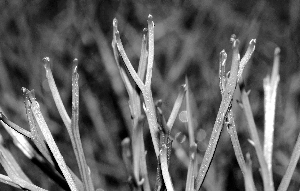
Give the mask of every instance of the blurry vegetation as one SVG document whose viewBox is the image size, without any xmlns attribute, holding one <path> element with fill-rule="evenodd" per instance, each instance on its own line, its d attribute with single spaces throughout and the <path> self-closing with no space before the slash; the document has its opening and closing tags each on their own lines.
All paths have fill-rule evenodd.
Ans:
<svg viewBox="0 0 300 191">
<path fill-rule="evenodd" d="M 130 190 L 125 166 L 122 159 L 121 144 L 122 140 L 130 135 L 131 123 L 127 94 L 114 59 L 111 44 L 113 31 L 112 22 L 115 17 L 119 22 L 119 29 L 125 50 L 134 67 L 137 68 L 141 49 L 142 31 L 146 26 L 145 22 L 149 13 L 153 14 L 155 25 L 155 50 L 152 86 L 154 100 L 162 100 L 162 111 L 168 117 L 186 75 L 188 76 L 192 107 L 191 108 L 199 157 L 203 157 L 221 101 L 218 77 L 218 63 L 219 53 L 222 49 L 231 50 L 229 40 L 231 34 L 236 34 L 240 41 L 240 49 L 243 55 L 251 39 L 256 38 L 256 49 L 250 62 L 246 67 L 243 76 L 246 90 L 252 89 L 249 98 L 257 128 L 262 142 L 263 138 L 264 116 L 263 79 L 272 72 L 274 49 L 280 46 L 280 81 L 278 87 L 275 122 L 273 161 L 273 176 L 276 189 L 285 172 L 299 132 L 300 116 L 300 0 L 280 1 L 265 1 L 261 0 L 251 1 L 219 1 L 215 0 L 191 1 L 111 1 L 81 0 L 68 1 L 56 0 L 34 1 L 0 0 L 0 105 L 1 109 L 10 120 L 23 127 L 29 129 L 21 91 L 22 86 L 33 89 L 47 123 L 66 162 L 75 173 L 79 173 L 69 137 L 55 105 L 46 78 L 42 58 L 48 56 L 53 62 L 51 68 L 63 102 L 70 116 L 72 109 L 72 85 L 72 60 L 78 57 L 79 64 L 80 112 L 79 124 L 84 153 L 91 171 L 95 189 L 100 187 L 106 190 Z M 223 130 L 213 161 L 203 185 L 204 190 L 244 190 L 243 176 L 238 164 L 227 132 Z M 5 130 L 1 128 L 1 133 L 5 147 L 9 149 L 33 183 L 48 190 L 56 190 L 60 188 L 31 163 L 14 144 Z M 254 181 L 258 190 L 263 188 L 258 162 L 254 147 L 248 142 L 249 136 L 245 116 L 233 99 L 233 108 L 239 138 L 244 156 L 249 152 L 252 162 Z M 184 190 L 186 179 L 188 162 L 172 156 L 170 172 L 175 190 Z M 157 164 L 149 130 L 145 128 L 145 144 L 147 152 L 148 171 L 151 185 L 154 185 Z M 176 119 L 172 132 L 173 138 L 179 131 L 188 136 L 187 125 Z M 300 188 L 300 170 L 296 168 L 289 190 L 295 190 Z M 0 183 L 0 190 L 13 190 L 14 188 Z M 181 144 L 188 155 L 189 143 L 185 141 Z M 1 166 L 0 173 L 5 174 Z M 229 61 L 232 54 L 229 51 Z"/>
</svg>

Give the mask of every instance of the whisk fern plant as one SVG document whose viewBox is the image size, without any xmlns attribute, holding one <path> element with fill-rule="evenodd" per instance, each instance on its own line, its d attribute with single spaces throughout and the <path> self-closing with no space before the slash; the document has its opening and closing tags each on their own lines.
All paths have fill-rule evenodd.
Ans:
<svg viewBox="0 0 300 191">
<path fill-rule="evenodd" d="M 143 31 L 140 60 L 137 72 L 133 67 L 122 45 L 117 19 L 113 19 L 113 33 L 112 48 L 115 60 L 129 97 L 129 106 L 132 122 L 131 135 L 122 141 L 122 156 L 128 173 L 130 188 L 136 191 L 164 190 L 173 191 L 174 187 L 171 174 L 169 170 L 172 150 L 177 150 L 179 145 L 171 133 L 173 126 L 184 101 L 186 106 L 189 147 L 189 161 L 188 165 L 185 191 L 200 190 L 212 161 L 222 129 L 226 128 L 231 140 L 236 158 L 244 178 L 246 190 L 252 191 L 256 190 L 252 174 L 251 157 L 248 153 L 245 160 L 238 137 L 232 104 L 234 104 L 233 97 L 236 89 L 240 89 L 240 104 L 244 111 L 246 116 L 251 137 L 260 164 L 264 190 L 273 191 L 274 187 L 271 162 L 272 154 L 273 136 L 265 138 L 263 150 L 256 128 L 248 97 L 249 93 L 245 89 L 242 79 L 243 70 L 250 59 L 255 49 L 256 40 L 252 39 L 244 56 L 240 59 L 239 48 L 240 42 L 233 34 L 231 38 L 232 46 L 232 62 L 230 72 L 226 73 L 225 69 L 227 58 L 225 50 L 221 51 L 219 65 L 219 83 L 222 99 L 209 142 L 202 160 L 200 159 L 195 138 L 196 127 L 194 126 L 191 105 L 191 92 L 187 76 L 184 84 L 180 87 L 177 98 L 172 109 L 170 116 L 166 117 L 161 107 L 162 101 L 154 101 L 151 88 L 152 74 L 154 62 L 154 25 L 153 18 L 149 14 L 148 21 L 148 27 Z M 52 74 L 50 60 L 47 56 L 43 60 L 50 89 L 60 116 L 68 132 L 75 155 L 80 174 L 80 178 L 75 175 L 66 164 L 43 116 L 33 90 L 22 88 L 26 112 L 30 130 L 26 130 L 9 120 L 4 114 L 0 112 L 0 119 L 3 126 L 12 137 L 14 142 L 27 157 L 65 190 L 77 191 L 95 191 L 91 175 L 91 171 L 86 161 L 79 133 L 79 87 L 78 60 L 74 59 L 72 75 L 72 117 L 68 115 L 61 99 Z M 14 158 L 10 151 L 6 149 L 0 135 L 0 161 L 8 176 L 0 174 L 0 181 L 20 189 L 29 190 L 46 190 L 37 186 L 28 178 Z M 278 68 L 279 64 L 279 49 L 275 50 L 274 68 L 271 77 L 266 78 L 264 84 L 266 95 L 266 124 L 267 134 L 274 131 L 274 119 L 276 95 L 276 91 L 279 80 Z M 146 159 L 147 158 L 143 130 L 146 123 L 148 124 L 157 161 L 157 171 L 155 185 L 150 184 Z M 279 191 L 286 191 L 299 157 L 299 137 L 288 168 L 279 187 Z"/>
</svg>

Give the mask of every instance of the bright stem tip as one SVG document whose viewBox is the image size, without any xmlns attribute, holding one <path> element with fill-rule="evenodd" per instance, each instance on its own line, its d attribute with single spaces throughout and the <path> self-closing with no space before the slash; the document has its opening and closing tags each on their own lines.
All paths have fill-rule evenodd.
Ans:
<svg viewBox="0 0 300 191">
<path fill-rule="evenodd" d="M 116 18 L 114 18 L 113 21 L 113 26 L 116 30 L 117 28 L 118 22 Z"/>
<path fill-rule="evenodd" d="M 256 39 L 252 39 L 249 43 L 249 45 L 245 54 L 242 58 L 240 62 L 240 64 L 238 72 L 238 81 L 240 81 L 242 74 L 243 71 L 246 65 L 250 59 L 255 49 L 256 41 Z"/>
<path fill-rule="evenodd" d="M 148 16 L 148 21 L 147 19 L 148 23 L 148 27 L 150 24 L 153 24 L 153 17 L 150 13 Z"/>
<path fill-rule="evenodd" d="M 50 58 L 48 57 L 44 57 L 42 60 L 44 64 L 44 66 L 47 72 L 48 72 L 48 71 L 50 68 Z"/>
<path fill-rule="evenodd" d="M 145 28 L 143 30 L 143 35 L 147 36 L 148 32 L 148 30 L 149 29 Z"/>
<path fill-rule="evenodd" d="M 76 57 L 73 61 L 73 71 L 72 69 L 74 75 L 75 72 L 76 73 L 77 73 L 78 65 L 78 60 Z"/>
<path fill-rule="evenodd" d="M 227 55 L 226 51 L 223 49 L 220 53 L 220 66 L 224 66 L 223 67 L 226 65 Z"/>
</svg>

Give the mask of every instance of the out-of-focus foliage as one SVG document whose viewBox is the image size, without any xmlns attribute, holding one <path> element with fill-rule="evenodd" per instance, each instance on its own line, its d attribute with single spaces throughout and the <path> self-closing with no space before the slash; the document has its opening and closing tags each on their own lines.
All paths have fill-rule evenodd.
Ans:
<svg viewBox="0 0 300 191">
<path fill-rule="evenodd" d="M 257 38 L 257 43 L 254 58 L 246 67 L 244 77 L 246 89 L 251 89 L 250 100 L 259 133 L 263 133 L 263 78 L 271 73 L 274 49 L 278 46 L 281 50 L 280 79 L 276 109 L 273 166 L 275 189 L 277 187 L 285 171 L 299 131 L 300 116 L 300 4 L 300 0 L 280 1 L 240 1 L 236 0 L 230 1 L 207 0 L 199 1 L 168 1 L 146 0 L 142 1 L 50 0 L 21 1 L 17 0 L 0 0 L 0 107 L 12 121 L 28 129 L 23 101 L 21 87 L 34 89 L 45 118 L 67 163 L 75 173 L 79 173 L 67 132 L 58 114 L 46 80 L 42 57 L 49 56 L 53 62 L 52 69 L 54 77 L 63 101 L 70 116 L 71 110 L 71 85 L 72 61 L 75 57 L 79 59 L 80 113 L 80 129 L 83 146 L 96 188 L 100 187 L 106 190 L 130 190 L 124 165 L 121 159 L 121 141 L 128 136 L 131 126 L 128 104 L 128 98 L 116 64 L 114 60 L 111 46 L 112 34 L 112 21 L 115 16 L 119 21 L 119 28 L 125 49 L 133 65 L 137 67 L 141 46 L 142 33 L 149 12 L 153 15 L 155 26 L 155 58 L 152 88 L 155 100 L 162 99 L 164 113 L 168 116 L 178 93 L 179 86 L 184 83 L 184 76 L 188 75 L 192 96 L 194 125 L 197 130 L 196 137 L 199 157 L 203 156 L 221 100 L 218 84 L 218 55 L 223 48 L 230 52 L 229 38 L 234 32 L 240 40 L 243 53 L 250 39 Z M 228 134 L 223 131 L 213 162 L 203 186 L 207 190 L 244 190 L 243 177 L 236 160 Z M 7 147 L 14 155 L 23 169 L 36 185 L 51 190 L 59 189 L 16 148 L 2 127 L 0 131 Z M 243 152 L 250 152 L 253 165 L 254 180 L 258 189 L 262 191 L 262 184 L 256 155 L 253 146 L 247 141 L 249 134 L 246 128 L 247 123 L 239 107 L 234 107 L 237 129 Z M 172 157 L 170 170 L 175 190 L 184 190 L 187 168 L 185 163 Z M 151 185 L 155 182 L 156 160 L 148 128 L 145 129 L 148 166 Z M 185 124 L 176 119 L 172 132 L 173 136 L 179 131 L 188 134 Z M 296 169 L 290 188 L 292 190 L 299 189 L 299 169 Z M 14 189 L 1 183 L 0 190 Z M 182 145 L 188 153 L 188 145 L 185 141 Z"/>
</svg>

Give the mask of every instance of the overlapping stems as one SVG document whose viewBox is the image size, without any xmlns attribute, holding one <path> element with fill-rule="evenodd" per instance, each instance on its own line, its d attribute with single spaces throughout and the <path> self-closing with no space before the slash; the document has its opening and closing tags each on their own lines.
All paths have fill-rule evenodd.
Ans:
<svg viewBox="0 0 300 191">
<path fill-rule="evenodd" d="M 154 53 L 154 25 L 151 14 L 148 18 L 148 29 L 144 29 L 141 54 L 138 72 L 135 71 L 124 50 L 117 27 L 117 21 L 115 18 L 113 22 L 114 32 L 112 45 L 117 65 L 129 96 L 129 100 L 130 109 L 133 120 L 132 140 L 133 168 L 132 172 L 136 185 L 142 184 L 145 190 L 150 190 L 147 176 L 143 170 L 146 166 L 144 151 L 144 145 L 142 137 L 142 128 L 140 122 L 143 118 L 140 110 L 141 106 L 140 93 L 142 94 L 144 102 L 143 107 L 146 114 L 156 155 L 159 162 L 158 167 L 158 177 L 162 177 L 164 179 L 158 178 L 156 184 L 158 189 L 164 186 L 170 191 L 174 190 L 170 175 L 168 169 L 169 159 L 170 161 L 171 143 L 170 134 L 171 130 L 184 98 L 186 88 L 183 85 L 176 100 L 169 118 L 167 122 L 165 121 L 159 106 L 155 106 L 154 103 L 151 90 L 151 83 Z M 119 54 L 120 54 L 131 77 L 135 83 L 133 86 L 123 66 L 119 61 Z M 128 139 L 123 141 L 124 149 L 128 149 Z M 126 161 L 128 168 L 130 165 L 127 157 Z M 139 177 L 139 171 L 142 174 Z M 158 123 L 157 118 L 161 121 Z"/>
<path fill-rule="evenodd" d="M 209 167 L 215 151 L 219 138 L 223 125 L 225 121 L 225 118 L 231 105 L 232 100 L 235 89 L 238 81 L 241 77 L 242 72 L 246 64 L 250 58 L 255 48 L 255 41 L 254 39 L 250 41 L 248 49 L 244 56 L 240 61 L 239 49 L 238 51 L 239 44 L 239 40 L 234 37 L 232 39 L 233 47 L 232 45 L 233 50 L 232 63 L 230 72 L 230 76 L 227 80 L 225 88 L 223 93 L 222 100 L 217 116 L 212 132 L 208 146 L 205 152 L 204 157 L 197 175 L 196 184 L 196 190 L 200 190 L 200 188 L 203 182 Z M 224 86 L 223 82 L 221 86 Z"/>
<path fill-rule="evenodd" d="M 273 68 L 271 76 L 267 76 L 264 80 L 265 102 L 265 119 L 264 146 L 261 145 L 256 127 L 250 105 L 248 95 L 243 85 L 241 87 L 241 92 L 242 104 L 245 115 L 249 125 L 248 125 L 252 141 L 255 148 L 256 152 L 261 168 L 264 190 L 270 191 L 274 191 L 274 186 L 272 172 L 272 158 L 273 142 L 274 122 L 275 112 L 276 92 L 279 80 L 279 73 L 278 75 L 279 67 L 279 48 L 276 48 L 274 54 L 274 61 Z M 278 190 L 282 191 L 287 190 L 288 185 L 295 167 L 296 161 L 298 161 L 300 155 L 296 154 L 298 150 L 299 141 L 297 140 L 296 146 L 293 152 L 291 160 L 286 173 L 283 178 L 281 182 Z"/>
<path fill-rule="evenodd" d="M 113 23 L 115 33 L 114 34 L 114 38 L 119 52 L 132 78 L 142 93 L 144 99 L 145 105 L 146 110 L 145 111 L 149 125 L 151 135 L 154 148 L 157 158 L 159 157 L 159 133 L 156 116 L 155 107 L 153 100 L 151 88 L 152 69 L 153 65 L 154 53 L 154 23 L 150 14 L 148 20 L 148 56 L 146 73 L 146 77 L 145 81 L 139 77 L 137 73 L 134 69 L 129 59 L 126 54 L 121 41 L 119 32 L 117 28 L 117 20 L 115 19 Z"/>
<path fill-rule="evenodd" d="M 75 154 L 83 184 L 71 170 L 67 166 L 54 140 L 42 114 L 38 103 L 35 98 L 33 91 L 30 91 L 25 88 L 21 88 L 25 96 L 25 107 L 30 128 L 30 132 L 18 126 L 10 121 L 1 113 L 1 119 L 5 124 L 19 133 L 33 140 L 34 143 L 39 151 L 46 160 L 53 166 L 57 163 L 71 190 L 80 190 L 93 191 L 94 189 L 89 168 L 86 162 L 80 138 L 78 121 L 79 117 L 79 89 L 78 82 L 79 76 L 77 72 L 77 66 L 78 60 L 74 59 L 74 64 L 72 78 L 72 120 L 68 115 L 62 102 L 56 86 L 54 80 L 50 67 L 50 60 L 47 56 L 44 61 L 46 72 L 46 76 L 48 80 L 50 89 L 59 112 L 66 126 L 71 139 L 72 144 Z M 20 147 L 25 154 L 30 158 L 38 156 L 34 154 L 32 149 L 25 144 L 24 140 L 23 142 L 17 145 L 24 145 Z M 56 173 L 54 173 L 54 177 L 60 177 L 56 175 Z"/>
<path fill-rule="evenodd" d="M 35 98 L 33 91 L 29 91 L 23 87 L 22 91 L 26 94 L 25 99 L 25 104 L 28 117 L 30 126 L 30 131 L 28 131 L 19 127 L 6 119 L 6 118 L 2 113 L 1 119 L 4 123 L 18 132 L 23 135 L 31 138 L 37 147 L 44 156 L 47 159 L 51 158 L 47 150 L 48 146 L 50 150 L 61 171 L 67 182 L 69 186 L 72 191 L 76 191 L 77 189 L 73 178 L 60 152 L 54 140 L 48 127 L 42 114 L 41 113 L 39 105 Z M 44 140 L 47 144 L 47 147 L 44 142 Z M 23 131 L 27 131 L 26 133 Z"/>
<path fill-rule="evenodd" d="M 44 60 L 44 64 L 46 72 L 46 76 L 48 80 L 49 86 L 54 99 L 56 105 L 62 119 L 66 127 L 71 140 L 72 145 L 76 158 L 80 173 L 83 183 L 84 189 L 88 191 L 93 191 L 94 187 L 92 182 L 90 170 L 86 162 L 79 133 L 78 119 L 79 113 L 79 93 L 78 80 L 79 76 L 77 70 L 78 60 L 74 59 L 73 65 L 72 82 L 72 119 L 70 119 L 62 102 L 54 80 L 50 66 L 50 60 L 47 56 Z"/>
</svg>

